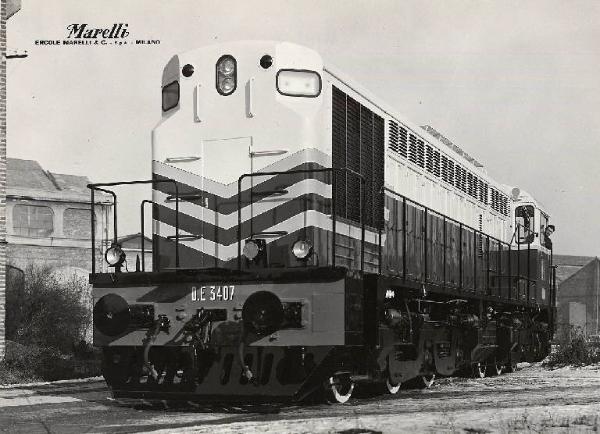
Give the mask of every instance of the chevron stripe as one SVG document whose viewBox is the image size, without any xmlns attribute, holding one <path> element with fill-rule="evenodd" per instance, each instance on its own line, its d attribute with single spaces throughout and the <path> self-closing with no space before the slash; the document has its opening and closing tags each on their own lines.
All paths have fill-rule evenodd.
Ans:
<svg viewBox="0 0 600 434">
<path fill-rule="evenodd" d="M 310 196 L 317 196 L 323 200 L 331 198 L 331 186 L 315 179 L 305 179 L 286 189 L 288 194 L 282 195 L 272 195 L 251 204 L 247 204 L 242 208 L 240 213 L 242 222 L 246 222 L 251 218 L 255 218 L 275 209 L 280 209 L 281 205 L 290 201 L 306 201 L 310 199 Z M 225 214 L 204 207 L 196 201 L 191 202 L 185 201 L 180 201 L 179 206 L 179 211 L 182 215 L 186 215 L 223 229 L 229 229 L 238 225 L 238 212 Z M 154 201 L 163 208 L 175 210 L 175 202 L 166 200 L 171 196 L 155 189 L 155 197 Z M 311 194 L 311 192 L 319 192 L 318 195 Z"/>
<path fill-rule="evenodd" d="M 329 215 L 331 211 L 330 200 L 315 194 L 306 194 L 281 204 L 261 214 L 255 216 L 242 222 L 241 229 L 242 238 L 247 238 L 254 234 L 271 230 L 278 223 L 310 209 Z M 179 212 L 179 228 L 191 234 L 202 235 L 206 239 L 226 245 L 236 242 L 238 235 L 237 215 L 227 216 L 235 218 L 235 224 L 226 229 L 222 227 L 220 220 L 217 225 L 210 223 L 207 219 L 195 217 Z M 155 217 L 158 221 L 175 227 L 175 219 L 176 213 L 173 209 L 160 205 L 155 208 L 156 212 Z"/>
<path fill-rule="evenodd" d="M 241 203 L 247 203 L 273 191 L 285 189 L 305 179 L 317 179 L 326 184 L 331 184 L 331 172 L 309 172 L 315 170 L 331 167 L 331 159 L 325 154 L 314 149 L 307 149 L 298 152 L 267 167 L 263 171 L 273 171 L 308 170 L 304 173 L 283 173 L 276 175 L 264 175 L 245 178 L 242 182 Z M 205 206 L 209 209 L 225 214 L 237 213 L 238 205 L 238 181 L 225 185 L 175 167 L 153 160 L 153 178 L 159 180 L 177 180 L 180 196 L 191 195 L 199 197 L 190 202 Z M 175 196 L 175 187 L 170 183 L 160 183 L 154 185 L 154 192 L 159 191 L 171 196 Z"/>
<path fill-rule="evenodd" d="M 289 233 L 308 228 L 313 227 L 325 230 L 329 232 L 333 230 L 331 217 L 318 211 L 311 210 L 294 215 L 264 230 L 270 232 L 283 231 Z M 180 244 L 192 249 L 206 254 L 222 261 L 228 261 L 236 258 L 238 246 L 236 233 L 234 238 L 229 240 L 229 243 L 223 244 L 210 239 L 186 240 L 180 240 Z M 361 231 L 360 227 L 341 222 L 336 222 L 336 233 L 358 240 L 361 240 Z M 165 237 L 172 236 L 176 233 L 174 226 L 164 222 L 156 221 L 156 234 Z M 378 241 L 378 233 L 365 230 L 365 242 L 371 244 L 376 245 Z M 180 236 L 193 235 L 193 233 L 179 229 Z M 276 240 L 276 238 L 268 238 L 264 241 L 269 244 Z"/>
</svg>

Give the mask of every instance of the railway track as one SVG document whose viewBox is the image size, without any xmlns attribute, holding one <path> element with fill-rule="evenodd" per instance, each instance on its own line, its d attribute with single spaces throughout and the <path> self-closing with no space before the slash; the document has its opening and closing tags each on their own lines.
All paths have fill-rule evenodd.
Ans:
<svg viewBox="0 0 600 434">
<path fill-rule="evenodd" d="M 565 369 L 548 371 L 538 366 L 527 366 L 515 373 L 481 379 L 463 378 L 442 378 L 429 390 L 403 390 L 396 396 L 370 396 L 366 393 L 344 405 L 294 405 L 272 404 L 250 405 L 223 405 L 134 400 L 112 401 L 108 390 L 100 380 L 0 387 L 0 430 L 6 432 L 61 432 L 164 432 L 233 433 L 332 432 L 336 433 L 419 432 L 458 432 L 473 430 L 500 432 L 573 428 L 582 431 L 597 429 L 599 424 L 600 398 L 597 391 L 600 386 L 600 369 Z"/>
</svg>

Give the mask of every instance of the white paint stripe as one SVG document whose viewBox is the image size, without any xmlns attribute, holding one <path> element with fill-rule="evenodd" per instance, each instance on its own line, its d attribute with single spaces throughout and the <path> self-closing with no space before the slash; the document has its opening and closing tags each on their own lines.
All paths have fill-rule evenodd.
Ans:
<svg viewBox="0 0 600 434">
<path fill-rule="evenodd" d="M 296 215 L 263 231 L 267 232 L 284 231 L 292 233 L 305 227 L 313 226 L 325 230 L 332 231 L 332 221 L 331 216 L 312 210 Z M 223 245 L 207 239 L 201 239 L 199 240 L 180 240 L 181 244 L 198 251 L 200 251 L 224 261 L 228 261 L 237 257 L 238 242 L 235 242 L 230 245 Z M 361 239 L 361 229 L 341 222 L 336 222 L 336 233 L 343 235 L 359 240 Z M 157 234 L 166 237 L 175 235 L 175 227 L 162 222 L 155 222 L 155 230 Z M 365 230 L 365 242 L 373 244 L 377 244 L 378 236 L 376 232 Z M 265 243 L 269 244 L 278 238 L 267 238 Z M 191 235 L 190 233 L 180 230 L 179 235 Z M 382 243 L 385 243 L 385 237 L 382 235 Z"/>
<path fill-rule="evenodd" d="M 200 175 L 164 163 L 159 161 L 153 160 L 152 165 L 153 173 L 171 179 L 175 179 L 188 185 L 200 188 L 222 197 L 231 197 L 237 194 L 238 190 L 237 180 L 227 185 L 205 178 Z M 264 168 L 259 172 L 281 172 L 290 170 L 303 163 L 317 163 L 325 167 L 331 167 L 331 157 L 321 151 L 312 148 L 299 151 Z M 262 176 L 254 179 L 259 179 L 260 184 L 274 176 Z M 243 189 L 248 188 L 248 184 L 243 181 Z"/>
<path fill-rule="evenodd" d="M 288 193 L 284 195 L 276 195 L 270 196 L 255 202 L 242 208 L 241 213 L 242 222 L 271 210 L 284 203 L 289 202 L 302 195 L 313 192 L 319 192 L 319 194 L 327 198 L 331 198 L 331 186 L 315 179 L 305 179 L 287 189 Z M 234 212 L 230 214 L 223 214 L 190 202 L 180 201 L 179 206 L 179 212 L 219 227 L 223 229 L 229 229 L 238 225 L 238 213 Z M 153 198 L 154 202 L 160 204 L 173 210 L 175 209 L 175 202 L 167 202 L 166 200 L 169 195 L 155 189 Z"/>
</svg>

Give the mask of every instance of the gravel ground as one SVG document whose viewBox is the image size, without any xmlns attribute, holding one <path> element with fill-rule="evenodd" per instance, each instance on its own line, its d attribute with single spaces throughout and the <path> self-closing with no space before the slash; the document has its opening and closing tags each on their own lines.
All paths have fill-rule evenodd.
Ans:
<svg viewBox="0 0 600 434">
<path fill-rule="evenodd" d="M 452 378 L 441 379 L 429 390 L 403 390 L 396 396 L 369 397 L 351 400 L 347 405 L 326 405 L 290 406 L 272 405 L 250 406 L 199 406 L 171 409 L 148 404 L 126 405 L 113 401 L 103 383 L 98 379 L 76 382 L 61 382 L 0 388 L 0 431 L 26 433 L 142 432 L 245 433 L 339 433 L 348 434 L 373 433 L 454 432 L 459 433 L 520 432 L 596 432 L 600 427 L 600 366 L 574 369 L 566 368 L 548 371 L 538 365 L 525 365 L 516 373 L 482 379 Z"/>
</svg>

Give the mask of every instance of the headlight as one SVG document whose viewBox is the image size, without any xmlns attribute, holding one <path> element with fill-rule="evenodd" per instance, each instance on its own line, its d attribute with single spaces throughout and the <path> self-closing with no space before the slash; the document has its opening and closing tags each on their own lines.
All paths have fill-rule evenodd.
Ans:
<svg viewBox="0 0 600 434">
<path fill-rule="evenodd" d="M 255 241 L 249 240 L 247 240 L 243 248 L 243 252 L 242 252 L 245 257 L 250 260 L 254 260 L 258 255 L 260 251 L 260 249 L 259 245 Z"/>
<path fill-rule="evenodd" d="M 105 259 L 108 264 L 112 267 L 116 267 L 120 265 L 124 262 L 126 256 L 124 252 L 118 244 L 114 244 L 106 250 L 105 255 Z"/>
<path fill-rule="evenodd" d="M 216 65 L 216 86 L 219 93 L 226 96 L 231 94 L 235 91 L 237 84 L 237 66 L 235 58 L 230 55 L 223 55 L 218 61 Z"/>
<path fill-rule="evenodd" d="M 299 240 L 294 243 L 292 248 L 292 252 L 296 258 L 302 260 L 307 259 L 311 255 L 312 251 L 312 245 L 307 241 L 303 240 Z"/>
<path fill-rule="evenodd" d="M 281 94 L 289 96 L 316 97 L 321 93 L 321 77 L 317 72 L 304 70 L 280 70 L 277 74 L 277 89 Z"/>
</svg>

